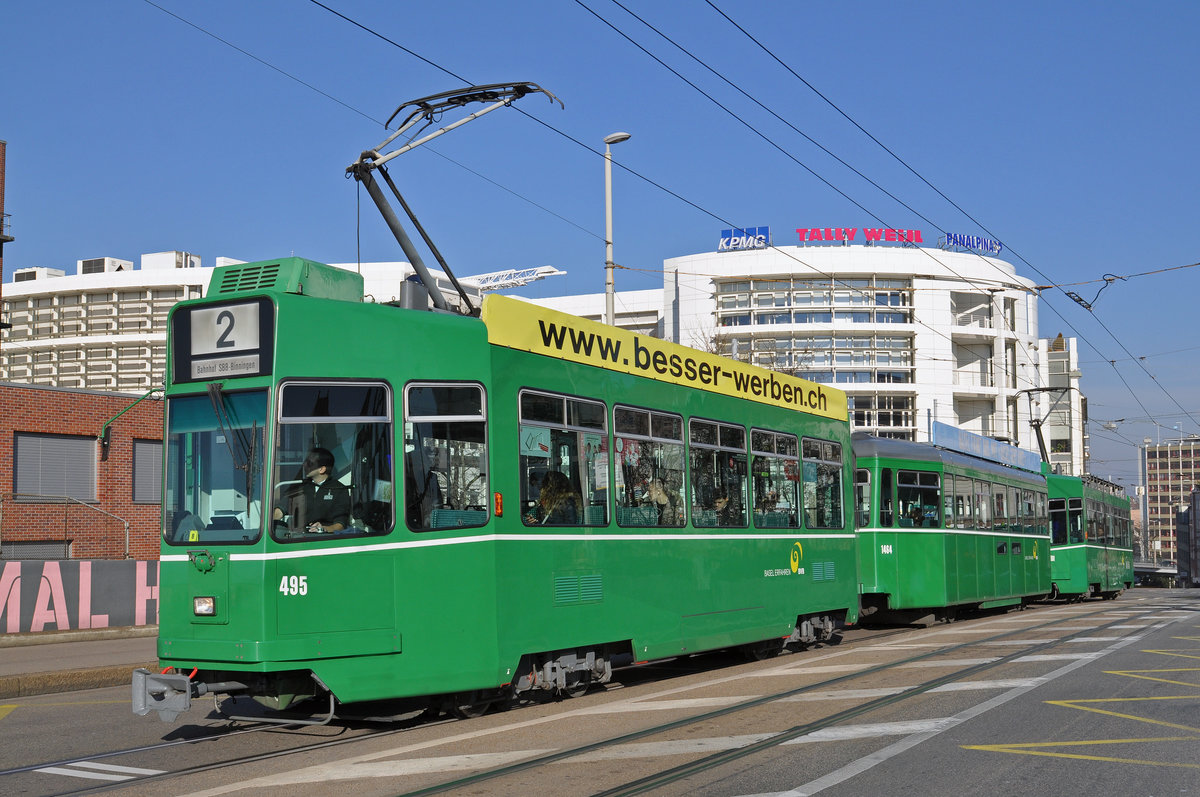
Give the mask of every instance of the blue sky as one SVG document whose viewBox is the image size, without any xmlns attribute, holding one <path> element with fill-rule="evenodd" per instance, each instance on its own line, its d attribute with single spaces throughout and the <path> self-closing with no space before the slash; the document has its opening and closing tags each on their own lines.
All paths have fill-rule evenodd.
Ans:
<svg viewBox="0 0 1200 797">
<path fill-rule="evenodd" d="M 702 0 L 612 0 L 432 3 L 328 0 L 326 5 L 379 34 L 374 35 L 307 0 L 47 2 L 8 4 L 2 29 L 3 97 L 0 138 L 8 142 L 7 208 L 16 240 L 5 247 L 5 282 L 15 267 L 48 266 L 72 270 L 77 259 L 107 255 L 136 261 L 141 253 L 174 249 L 249 260 L 292 254 L 333 262 L 403 259 L 375 210 L 343 173 L 360 152 L 384 139 L 383 121 L 406 100 L 476 82 L 533 81 L 557 94 L 567 107 L 529 96 L 519 107 L 555 130 L 505 108 L 392 162 L 391 173 L 458 274 L 550 264 L 569 272 L 526 290 L 539 295 L 603 291 L 603 136 L 622 129 L 633 138 L 614 147 L 615 249 L 619 289 L 657 287 L 664 258 L 712 250 L 722 227 L 770 225 L 777 243 L 793 244 L 797 226 L 921 228 L 929 242 L 944 231 L 997 236 L 1021 274 L 1042 285 L 1063 285 L 1094 305 L 1090 313 L 1054 287 L 1041 294 L 1041 334 L 1080 337 L 1085 389 L 1094 421 L 1120 421 L 1112 431 L 1092 423 L 1093 473 L 1134 484 L 1140 440 L 1200 432 L 1199 341 L 1189 330 L 1200 271 L 1190 268 L 1133 276 L 1197 263 L 1195 221 L 1200 198 L 1195 40 L 1200 31 L 1200 4 L 1044 2 L 791 3 L 712 0 L 779 59 L 898 155 L 971 217 L 949 204 Z M 628 13 L 641 17 L 732 83 L 890 192 L 899 203 L 813 145 Z M 602 17 L 720 102 L 723 110 L 620 35 Z"/>
</svg>

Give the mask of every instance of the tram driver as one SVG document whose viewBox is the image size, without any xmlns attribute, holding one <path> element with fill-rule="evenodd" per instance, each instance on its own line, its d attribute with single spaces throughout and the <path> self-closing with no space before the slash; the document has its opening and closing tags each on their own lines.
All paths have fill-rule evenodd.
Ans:
<svg viewBox="0 0 1200 797">
<path fill-rule="evenodd" d="M 350 523 L 351 502 L 349 488 L 332 478 L 334 467 L 334 457 L 328 449 L 317 447 L 310 450 L 302 465 L 303 480 L 289 491 L 285 497 L 286 509 L 277 505 L 273 511 L 273 519 L 293 529 L 314 533 L 343 531 Z"/>
</svg>

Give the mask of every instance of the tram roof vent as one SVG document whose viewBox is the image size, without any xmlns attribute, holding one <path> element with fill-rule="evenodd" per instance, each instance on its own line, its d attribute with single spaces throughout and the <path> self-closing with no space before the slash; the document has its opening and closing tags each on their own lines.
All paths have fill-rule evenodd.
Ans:
<svg viewBox="0 0 1200 797">
<path fill-rule="evenodd" d="M 265 291 L 282 292 L 344 301 L 361 302 L 364 294 L 364 281 L 360 274 L 297 257 L 221 266 L 215 269 L 210 282 L 208 294 L 209 298 L 244 293 L 259 293 Z"/>
</svg>

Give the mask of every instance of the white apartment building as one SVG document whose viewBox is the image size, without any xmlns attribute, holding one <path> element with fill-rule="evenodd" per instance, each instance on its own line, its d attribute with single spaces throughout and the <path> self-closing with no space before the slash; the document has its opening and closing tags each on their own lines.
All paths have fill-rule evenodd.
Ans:
<svg viewBox="0 0 1200 797">
<path fill-rule="evenodd" d="M 108 257 L 77 260 L 77 275 L 65 275 L 63 270 L 39 267 L 14 270 L 12 282 L 5 285 L 0 309 L 3 319 L 12 325 L 0 342 L 0 380 L 110 391 L 143 392 L 162 384 L 166 355 L 166 316 L 171 306 L 182 300 L 202 296 L 212 271 L 200 267 L 200 257 L 182 252 L 164 252 L 142 255 L 140 271 L 129 261 Z"/>
<path fill-rule="evenodd" d="M 143 392 L 163 385 L 166 359 L 166 325 L 169 309 L 177 302 L 204 296 L 214 269 L 202 266 L 200 256 L 173 251 L 141 255 L 139 269 L 130 261 L 109 257 L 78 260 L 76 274 L 68 275 L 61 269 L 37 267 L 14 270 L 12 282 L 5 284 L 0 305 L 0 318 L 13 326 L 0 336 L 0 382 L 19 382 L 108 391 Z M 407 263 L 339 264 L 364 275 L 366 301 L 393 302 L 400 296 L 400 284 L 413 273 Z M 436 274 L 444 292 L 453 289 L 441 273 Z M 216 266 L 244 262 L 228 258 L 216 258 Z"/>
</svg>

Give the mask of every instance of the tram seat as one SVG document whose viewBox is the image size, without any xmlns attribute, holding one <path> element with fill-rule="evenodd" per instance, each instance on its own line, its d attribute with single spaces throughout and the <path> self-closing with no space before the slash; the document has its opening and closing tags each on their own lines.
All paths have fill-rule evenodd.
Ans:
<svg viewBox="0 0 1200 797">
<path fill-rule="evenodd" d="M 592 526 L 606 525 L 606 506 L 590 505 L 584 508 L 584 519 L 585 525 Z"/>
<path fill-rule="evenodd" d="M 718 525 L 717 510 L 698 510 L 693 513 L 693 525 L 707 527 L 714 527 Z"/>
<path fill-rule="evenodd" d="M 898 525 L 901 527 L 906 527 L 910 528 L 914 526 L 914 523 L 912 519 L 907 517 L 902 517 L 898 519 Z"/>
<path fill-rule="evenodd" d="M 487 519 L 487 512 L 482 510 L 433 509 L 431 512 L 430 523 L 431 528 L 447 528 L 483 525 Z"/>
<path fill-rule="evenodd" d="M 657 512 L 653 507 L 645 506 L 635 506 L 631 507 L 617 507 L 618 524 L 622 526 L 635 526 L 639 527 L 658 526 Z"/>
<path fill-rule="evenodd" d="M 761 528 L 787 528 L 791 526 L 789 514 L 783 512 L 755 513 L 755 525 Z"/>
</svg>

